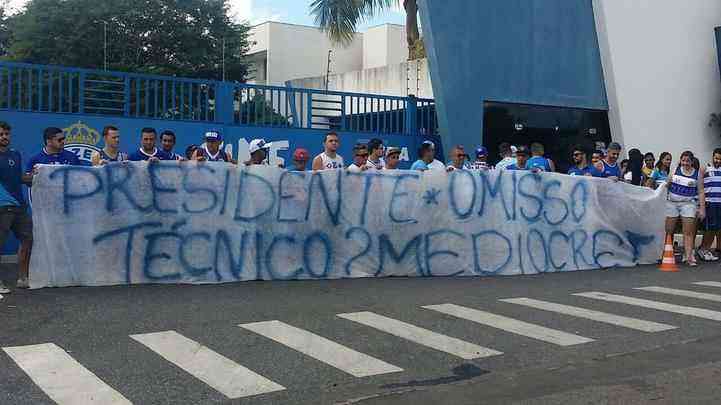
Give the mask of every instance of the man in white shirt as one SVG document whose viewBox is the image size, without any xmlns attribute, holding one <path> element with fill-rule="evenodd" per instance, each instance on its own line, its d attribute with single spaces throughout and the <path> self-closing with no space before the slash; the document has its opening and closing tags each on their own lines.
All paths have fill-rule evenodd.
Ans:
<svg viewBox="0 0 721 405">
<path fill-rule="evenodd" d="M 512 157 L 513 153 L 512 147 L 509 143 L 505 142 L 499 145 L 499 153 L 502 159 L 502 160 L 497 163 L 495 167 L 496 169 L 501 170 L 505 169 L 511 165 L 516 164 L 516 159 Z"/>
<path fill-rule="evenodd" d="M 350 172 L 355 173 L 360 173 L 370 169 L 367 163 L 369 155 L 367 145 L 363 144 L 356 144 L 353 149 L 353 163 L 346 169 Z"/>
<path fill-rule="evenodd" d="M 447 167 L 443 163 L 435 159 L 435 145 L 432 141 L 426 140 L 421 145 L 419 149 L 419 159 L 411 166 L 411 170 L 425 171 L 426 170 L 441 170 L 445 171 Z"/>
<path fill-rule="evenodd" d="M 312 164 L 312 170 L 316 171 L 321 170 L 333 170 L 342 169 L 344 166 L 344 162 L 343 157 L 337 154 L 340 143 L 338 134 L 334 132 L 330 132 L 326 134 L 323 145 L 325 151 L 315 157 Z"/>
<path fill-rule="evenodd" d="M 385 164 L 383 157 L 385 152 L 383 141 L 377 138 L 369 140 L 367 147 L 368 154 L 369 154 L 366 165 L 370 169 L 377 170 L 381 170 L 384 168 Z"/>
</svg>

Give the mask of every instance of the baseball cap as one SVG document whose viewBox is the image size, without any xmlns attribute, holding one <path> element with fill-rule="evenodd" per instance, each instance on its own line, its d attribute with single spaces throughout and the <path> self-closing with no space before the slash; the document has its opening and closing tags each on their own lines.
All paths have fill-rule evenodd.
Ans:
<svg viewBox="0 0 721 405">
<path fill-rule="evenodd" d="M 529 153 L 528 148 L 525 146 L 518 146 L 516 149 L 516 154 L 524 155 L 528 155 Z"/>
<path fill-rule="evenodd" d="M 393 154 L 400 154 L 402 151 L 400 147 L 387 147 L 386 150 L 386 156 L 389 156 Z"/>
<path fill-rule="evenodd" d="M 309 158 L 309 153 L 306 149 L 302 148 L 298 148 L 294 151 L 293 156 L 293 160 L 300 161 L 307 161 Z"/>
<path fill-rule="evenodd" d="M 266 149 L 270 147 L 271 143 L 266 143 L 264 139 L 254 139 L 250 142 L 249 149 L 249 153 L 252 154 L 262 149 Z"/>
<path fill-rule="evenodd" d="M 430 147 L 435 149 L 435 145 L 432 141 L 428 140 L 426 140 L 421 144 L 425 146 L 425 145 L 430 146 Z"/>
<path fill-rule="evenodd" d="M 487 148 L 483 147 L 485 146 L 481 146 L 476 149 L 476 156 L 487 156 L 488 154 Z"/>
<path fill-rule="evenodd" d="M 207 131 L 204 136 L 206 141 L 222 141 L 222 137 L 219 131 Z"/>
</svg>

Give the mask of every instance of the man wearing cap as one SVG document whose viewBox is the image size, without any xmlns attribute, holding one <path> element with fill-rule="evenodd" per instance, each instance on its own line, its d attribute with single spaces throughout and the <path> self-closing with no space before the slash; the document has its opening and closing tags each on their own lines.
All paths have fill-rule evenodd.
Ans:
<svg viewBox="0 0 721 405">
<path fill-rule="evenodd" d="M 517 170 L 522 171 L 531 170 L 527 163 L 528 163 L 529 154 L 527 146 L 517 146 L 516 155 L 516 163 L 510 165 L 505 169 L 510 170 Z"/>
<path fill-rule="evenodd" d="M 397 170 L 400 163 L 400 155 L 402 151 L 400 147 L 388 147 L 386 150 L 385 165 L 383 170 Z"/>
<path fill-rule="evenodd" d="M 268 163 L 266 160 L 267 156 L 267 152 L 271 145 L 270 143 L 266 143 L 264 139 L 255 139 L 251 141 L 249 146 L 250 160 L 244 163 L 248 166 L 253 165 L 267 165 Z"/>
<path fill-rule="evenodd" d="M 307 167 L 307 163 L 309 159 L 309 153 L 306 149 L 302 148 L 297 148 L 293 154 L 293 170 L 298 171 L 306 171 Z"/>
<path fill-rule="evenodd" d="M 441 162 L 435 159 L 435 146 L 432 141 L 426 140 L 421 145 L 418 152 L 419 158 L 411 167 L 411 170 L 425 171 L 428 170 L 446 170 L 445 165 Z"/>
<path fill-rule="evenodd" d="M 488 153 L 487 149 L 483 146 L 479 146 L 476 150 L 476 157 L 475 161 L 470 164 L 469 167 L 470 170 L 475 170 L 484 171 L 489 169 L 487 161 Z"/>
<path fill-rule="evenodd" d="M 367 145 L 368 157 L 366 164 L 367 168 L 375 170 L 381 170 L 384 168 L 385 164 L 383 157 L 385 152 L 384 147 L 383 140 L 376 138 L 369 140 Z"/>
<path fill-rule="evenodd" d="M 228 153 L 219 149 L 222 142 L 222 137 L 219 131 L 209 131 L 205 133 L 205 145 L 201 148 L 198 149 L 196 153 L 202 154 L 205 158 L 206 161 L 222 161 L 231 163 L 235 163 L 229 153 Z"/>
<path fill-rule="evenodd" d="M 314 171 L 321 170 L 334 170 L 341 169 L 345 166 L 344 163 L 343 157 L 337 154 L 337 151 L 340 145 L 339 137 L 337 133 L 333 132 L 330 132 L 326 134 L 323 144 L 325 151 L 315 157 L 312 164 L 312 168 Z"/>
<path fill-rule="evenodd" d="M 129 156 L 129 161 L 144 161 L 155 162 L 161 160 L 171 160 L 170 156 L 161 150 L 156 149 L 156 140 L 157 134 L 155 128 L 146 127 L 141 130 L 141 147 Z"/>
</svg>

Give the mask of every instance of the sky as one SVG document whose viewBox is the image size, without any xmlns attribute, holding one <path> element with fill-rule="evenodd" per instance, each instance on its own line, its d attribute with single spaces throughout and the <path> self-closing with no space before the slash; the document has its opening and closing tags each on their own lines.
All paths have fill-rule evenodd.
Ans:
<svg viewBox="0 0 721 405">
<path fill-rule="evenodd" d="M 252 24 L 256 24 L 270 20 L 289 23 L 307 25 L 314 25 L 313 17 L 309 15 L 309 6 L 312 0 L 230 0 L 232 13 L 236 19 L 250 22 Z M 385 23 L 389 23 L 404 24 L 405 20 L 403 9 L 397 9 L 378 16 L 369 21 L 365 21 L 358 27 L 361 32 L 369 27 Z M 19 10 L 28 0 L 9 0 L 8 2 L 11 9 Z"/>
</svg>

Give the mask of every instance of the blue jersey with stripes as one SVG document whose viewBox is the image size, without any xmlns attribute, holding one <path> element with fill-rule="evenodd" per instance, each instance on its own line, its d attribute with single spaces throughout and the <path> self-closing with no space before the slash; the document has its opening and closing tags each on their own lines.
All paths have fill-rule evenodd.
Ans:
<svg viewBox="0 0 721 405">
<path fill-rule="evenodd" d="M 572 166 L 568 171 L 568 175 L 575 176 L 585 176 L 593 173 L 593 169 L 592 166 L 588 166 L 581 168 L 577 166 Z"/>
<path fill-rule="evenodd" d="M 613 165 L 608 164 L 605 160 L 600 160 L 603 165 L 603 170 L 599 172 L 598 169 L 595 177 L 604 177 L 602 178 L 615 177 L 621 179 L 621 171 L 617 162 Z"/>
<path fill-rule="evenodd" d="M 708 166 L 706 170 L 704 180 L 704 184 L 705 196 L 706 202 L 714 204 L 721 204 L 721 167 L 717 168 L 712 166 Z"/>
<path fill-rule="evenodd" d="M 549 160 L 541 156 L 534 156 L 529 159 L 527 163 L 527 167 L 531 170 L 539 171 L 552 172 Z"/>
<path fill-rule="evenodd" d="M 669 200 L 680 202 L 692 201 L 698 196 L 698 170 L 694 169 L 691 175 L 684 174 L 682 168 L 678 167 L 672 177 L 669 189 Z"/>
</svg>

